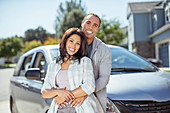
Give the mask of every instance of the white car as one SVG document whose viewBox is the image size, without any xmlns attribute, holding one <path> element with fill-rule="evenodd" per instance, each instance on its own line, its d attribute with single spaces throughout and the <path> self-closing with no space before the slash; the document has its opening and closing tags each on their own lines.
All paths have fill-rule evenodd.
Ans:
<svg viewBox="0 0 170 113">
<path fill-rule="evenodd" d="M 133 113 L 137 112 L 144 113 L 170 113 L 170 73 L 162 71 L 148 61 L 141 57 L 135 54 L 128 51 L 128 50 L 121 47 L 108 45 L 111 51 L 112 55 L 112 69 L 109 83 L 107 86 L 107 94 L 108 98 L 107 105 L 107 113 Z M 14 74 L 10 81 L 10 108 L 12 113 L 47 113 L 49 106 L 51 102 L 51 99 L 43 99 L 40 92 L 42 87 L 45 76 L 49 63 L 53 61 L 59 54 L 59 45 L 49 45 L 47 46 L 43 46 L 33 49 L 21 56 L 16 67 Z"/>
</svg>

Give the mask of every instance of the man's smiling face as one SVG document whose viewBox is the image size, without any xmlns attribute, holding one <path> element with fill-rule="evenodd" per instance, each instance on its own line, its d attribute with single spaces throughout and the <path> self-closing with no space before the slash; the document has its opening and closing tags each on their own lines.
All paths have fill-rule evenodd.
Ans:
<svg viewBox="0 0 170 113">
<path fill-rule="evenodd" d="M 92 15 L 89 15 L 86 17 L 85 18 L 82 22 L 82 26 L 81 24 L 82 28 L 83 32 L 84 32 L 86 37 L 88 38 L 86 39 L 92 38 L 93 39 L 94 38 L 96 34 L 99 30 L 100 21 L 99 20 L 96 16 Z"/>
</svg>

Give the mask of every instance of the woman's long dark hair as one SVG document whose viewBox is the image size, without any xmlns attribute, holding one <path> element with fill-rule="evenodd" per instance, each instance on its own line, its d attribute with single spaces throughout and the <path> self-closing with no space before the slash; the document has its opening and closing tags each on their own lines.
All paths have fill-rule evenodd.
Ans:
<svg viewBox="0 0 170 113">
<path fill-rule="evenodd" d="M 87 40 L 83 32 L 84 31 L 79 30 L 81 29 L 75 28 L 71 28 L 67 30 L 64 34 L 60 43 L 60 49 L 59 47 L 60 54 L 59 58 L 58 56 L 56 60 L 57 64 L 61 59 L 64 63 L 65 62 L 64 59 L 66 57 L 68 57 L 67 61 L 68 60 L 69 60 L 71 56 L 67 53 L 66 47 L 66 43 L 68 39 L 71 35 L 76 34 L 79 36 L 80 36 L 81 40 L 81 44 L 79 49 L 77 53 L 74 54 L 72 60 L 78 60 L 80 64 L 80 59 L 84 56 L 88 56 L 88 47 Z"/>
</svg>

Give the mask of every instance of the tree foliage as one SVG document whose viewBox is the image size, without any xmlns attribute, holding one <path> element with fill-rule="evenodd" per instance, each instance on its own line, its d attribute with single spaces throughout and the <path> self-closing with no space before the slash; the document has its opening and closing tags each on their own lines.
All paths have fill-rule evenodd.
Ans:
<svg viewBox="0 0 170 113">
<path fill-rule="evenodd" d="M 8 59 L 8 61 L 11 57 L 15 56 L 22 51 L 23 45 L 23 41 L 22 43 L 23 39 L 24 38 L 16 36 L 14 37 L 3 39 L 0 40 L 0 57 L 4 57 Z"/>
<path fill-rule="evenodd" d="M 26 52 L 34 48 L 42 45 L 41 41 L 39 40 L 40 41 L 34 40 L 33 41 L 27 42 L 25 42 L 25 49 L 24 47 L 23 52 Z"/>
<path fill-rule="evenodd" d="M 59 44 L 59 42 L 57 38 L 48 37 L 46 41 L 45 39 L 44 45 L 50 45 Z"/>
<path fill-rule="evenodd" d="M 38 40 L 36 41 L 40 40 L 42 44 L 43 42 L 44 44 L 44 42 L 47 38 L 48 34 L 45 29 L 41 28 L 43 27 L 39 27 L 34 30 L 35 29 L 28 29 L 25 33 L 25 40 L 23 41 L 27 42 L 25 41 L 29 41 Z"/>
<path fill-rule="evenodd" d="M 120 24 L 118 20 L 117 22 L 114 18 L 114 20 L 109 20 L 109 21 L 102 19 L 101 20 L 101 26 L 99 32 L 95 35 L 104 42 L 108 44 L 117 45 L 121 42 L 122 42 L 122 41 L 126 36 L 120 28 Z"/>
<path fill-rule="evenodd" d="M 63 7 L 63 3 L 60 3 L 59 8 L 57 11 L 58 15 L 56 18 L 56 28 L 57 38 L 61 39 L 63 35 L 66 30 L 72 27 L 76 27 L 79 28 L 81 27 L 81 23 L 83 19 L 86 14 L 85 9 L 85 5 L 83 8 L 81 0 L 79 0 L 78 4 L 77 1 L 78 0 L 72 0 L 70 1 L 66 1 L 65 4 L 65 8 Z"/>
</svg>

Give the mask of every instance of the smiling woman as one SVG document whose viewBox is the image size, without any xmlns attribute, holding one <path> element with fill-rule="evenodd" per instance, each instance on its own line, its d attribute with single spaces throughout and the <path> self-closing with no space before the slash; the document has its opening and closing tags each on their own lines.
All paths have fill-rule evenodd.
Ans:
<svg viewBox="0 0 170 113">
<path fill-rule="evenodd" d="M 81 40 L 80 36 L 79 36 L 75 34 L 73 34 L 73 35 L 69 37 L 66 43 L 66 49 L 68 54 L 71 55 L 75 55 L 73 54 L 77 53 L 78 49 L 79 51 L 80 46 L 81 42 L 80 44 Z"/>
<path fill-rule="evenodd" d="M 87 56 L 88 52 L 88 48 L 87 41 L 83 32 L 77 28 L 70 28 L 72 29 L 68 29 L 64 34 L 61 41 L 60 46 L 60 54 L 61 54 L 60 56 L 63 61 L 64 61 L 64 58 L 68 57 L 68 60 L 71 56 L 73 59 L 77 59 L 77 57 L 80 62 L 80 60 L 83 56 Z"/>
</svg>

